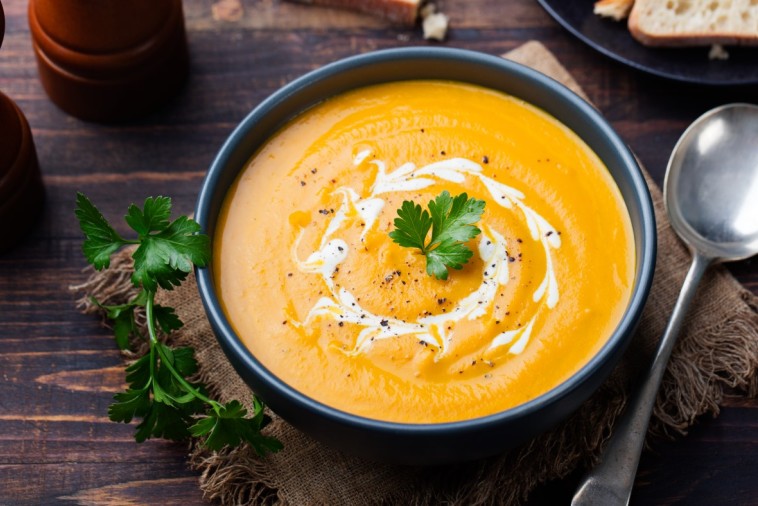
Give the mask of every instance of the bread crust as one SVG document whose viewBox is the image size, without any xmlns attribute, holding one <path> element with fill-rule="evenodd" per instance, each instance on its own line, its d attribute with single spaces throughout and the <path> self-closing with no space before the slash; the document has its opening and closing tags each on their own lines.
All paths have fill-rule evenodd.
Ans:
<svg viewBox="0 0 758 506">
<path fill-rule="evenodd" d="M 628 21 L 628 28 L 632 36 L 641 43 L 647 46 L 662 47 L 675 47 L 708 46 L 715 44 L 726 45 L 758 45 L 758 33 L 752 34 L 732 33 L 715 31 L 711 32 L 703 30 L 684 33 L 663 34 L 650 32 L 645 27 L 641 19 L 643 10 L 647 7 L 648 2 L 637 0 L 632 8 Z"/>
<path fill-rule="evenodd" d="M 290 0 L 295 2 L 322 6 L 339 8 L 357 11 L 378 16 L 398 24 L 409 26 L 413 26 L 416 22 L 419 10 L 421 4 L 421 0 Z"/>
</svg>

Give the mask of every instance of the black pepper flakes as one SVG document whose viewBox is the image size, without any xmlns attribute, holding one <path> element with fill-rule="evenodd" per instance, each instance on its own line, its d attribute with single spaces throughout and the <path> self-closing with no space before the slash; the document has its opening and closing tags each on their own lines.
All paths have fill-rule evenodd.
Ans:
<svg viewBox="0 0 758 506">
<path fill-rule="evenodd" d="M 482 159 L 483 164 L 487 164 L 489 163 L 489 159 L 487 155 L 484 155 Z"/>
<path fill-rule="evenodd" d="M 300 181 L 300 185 L 304 187 L 305 185 L 306 187 L 306 182 L 304 181 Z"/>
<path fill-rule="evenodd" d="M 388 327 L 389 323 L 388 320 L 381 320 L 380 323 L 380 325 L 384 327 Z"/>
<path fill-rule="evenodd" d="M 343 327 L 344 326 L 344 322 L 342 321 L 341 320 L 338 324 L 339 327 Z"/>
<path fill-rule="evenodd" d="M 313 168 L 309 171 L 313 174 L 316 174 L 318 170 L 316 169 L 318 168 Z"/>
</svg>

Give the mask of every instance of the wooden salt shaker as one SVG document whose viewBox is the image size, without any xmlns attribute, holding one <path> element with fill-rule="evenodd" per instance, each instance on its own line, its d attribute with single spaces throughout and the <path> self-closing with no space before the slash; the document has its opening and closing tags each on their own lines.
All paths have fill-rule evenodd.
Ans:
<svg viewBox="0 0 758 506">
<path fill-rule="evenodd" d="M 85 120 L 111 122 L 133 118 L 151 111 L 175 93 L 185 81 L 188 73 L 188 56 L 181 0 L 29 0 L 28 12 L 30 28 L 41 81 L 51 100 L 67 113 Z"/>
<path fill-rule="evenodd" d="M 22 112 L 10 98 L 0 91 L 0 253 L 9 249 L 18 242 L 31 227 L 41 210 L 44 198 L 44 191 L 31 132 L 27 121 Z M 0 46 L 2 46 L 4 31 L 4 12 L 0 2 Z"/>
</svg>

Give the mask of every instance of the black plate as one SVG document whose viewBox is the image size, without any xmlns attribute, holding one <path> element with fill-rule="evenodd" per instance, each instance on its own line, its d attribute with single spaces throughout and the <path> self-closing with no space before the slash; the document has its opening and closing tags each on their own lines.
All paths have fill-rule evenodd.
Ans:
<svg viewBox="0 0 758 506">
<path fill-rule="evenodd" d="M 709 85 L 735 85 L 758 84 L 758 47 L 726 47 L 730 56 L 728 60 L 708 60 L 709 47 L 687 48 L 649 48 L 636 41 L 627 30 L 626 21 L 618 22 L 593 14 L 594 0 L 538 0 L 548 13 L 575 36 L 596 50 L 622 63 L 645 72 L 665 78 L 686 82 Z"/>
</svg>

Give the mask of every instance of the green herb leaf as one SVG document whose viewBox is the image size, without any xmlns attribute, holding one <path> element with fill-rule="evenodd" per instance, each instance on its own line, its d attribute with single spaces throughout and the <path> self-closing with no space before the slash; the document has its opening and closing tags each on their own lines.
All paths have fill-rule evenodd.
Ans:
<svg viewBox="0 0 758 506">
<path fill-rule="evenodd" d="M 109 406 L 108 412 L 110 420 L 117 422 L 129 423 L 135 417 L 143 417 L 149 412 L 152 402 L 147 388 L 141 389 L 130 389 L 124 392 L 118 393 L 114 396 L 115 402 Z"/>
<path fill-rule="evenodd" d="M 472 257 L 473 253 L 465 244 L 449 241 L 440 244 L 439 246 L 427 253 L 427 273 L 434 276 L 439 279 L 446 280 L 448 276 L 448 267 L 456 269 L 461 269 L 466 262 Z"/>
<path fill-rule="evenodd" d="M 394 221 L 395 228 L 389 235 L 394 241 L 402 246 L 418 248 L 424 252 L 426 251 L 425 240 L 433 222 L 426 210 L 422 210 L 421 206 L 411 201 L 404 201 L 401 206 L 397 211 L 398 217 Z"/>
<path fill-rule="evenodd" d="M 263 404 L 255 397 L 253 401 L 254 414 L 247 418 L 247 410 L 236 400 L 224 405 L 208 397 L 203 385 L 186 379 L 198 372 L 193 349 L 189 347 L 173 348 L 158 340 L 158 328 L 167 334 L 182 327 L 182 323 L 173 308 L 154 304 L 158 288 L 171 289 L 180 284 L 194 266 L 206 266 L 210 259 L 210 242 L 207 236 L 199 233 L 200 225 L 184 215 L 170 223 L 171 200 L 166 197 L 147 198 L 142 208 L 131 204 L 124 219 L 138 235 L 137 240 L 126 240 L 120 237 L 93 204 L 83 194 L 77 193 L 76 214 L 85 237 L 83 249 L 88 261 L 97 269 L 108 268 L 112 254 L 127 243 L 139 245 L 132 256 L 134 263 L 133 283 L 142 289 L 130 302 L 118 305 L 102 305 L 96 299 L 91 299 L 112 321 L 117 344 L 121 349 L 127 349 L 132 338 L 146 338 L 150 351 L 126 368 L 127 390 L 116 394 L 108 412 L 112 421 L 128 423 L 135 418 L 142 418 L 135 431 L 135 438 L 139 443 L 153 437 L 181 440 L 193 434 L 207 436 L 206 443 L 211 448 L 247 443 L 260 455 L 280 450 L 283 446 L 274 438 L 259 433 L 269 420 L 263 413 Z M 135 313 L 144 311 L 147 322 L 147 335 L 137 326 Z"/>
<path fill-rule="evenodd" d="M 428 204 L 429 211 L 423 210 L 421 206 L 411 201 L 404 201 L 397 212 L 398 216 L 394 221 L 395 229 L 389 235 L 393 241 L 405 247 L 418 248 L 427 258 L 427 273 L 441 280 L 447 280 L 449 268 L 461 269 L 474 253 L 464 244 L 482 232 L 474 224 L 480 220 L 484 211 L 485 201 L 473 198 L 469 199 L 466 192 L 452 198 L 448 191 L 444 191 Z M 428 244 L 426 238 L 431 227 L 431 236 Z"/>
<path fill-rule="evenodd" d="M 153 437 L 163 438 L 178 441 L 183 440 L 190 436 L 188 428 L 188 424 L 193 421 L 191 414 L 166 404 L 158 402 L 153 402 L 149 411 L 140 424 L 137 425 L 135 436 L 136 442 L 142 442 Z"/>
<path fill-rule="evenodd" d="M 117 344 L 120 349 L 125 350 L 130 348 L 130 339 L 133 337 L 139 337 L 139 330 L 136 323 L 134 309 L 145 305 L 146 299 L 146 292 L 142 289 L 134 299 L 125 304 L 117 305 L 103 305 L 93 297 L 90 297 L 91 302 L 105 311 L 107 318 L 113 320 L 113 328 Z"/>
<path fill-rule="evenodd" d="M 171 209 L 171 198 L 159 196 L 155 198 L 150 197 L 146 199 L 142 210 L 132 203 L 129 207 L 127 215 L 125 217 L 126 223 L 142 237 L 146 236 L 151 232 L 156 232 L 164 230 L 169 226 L 170 213 Z"/>
<path fill-rule="evenodd" d="M 192 269 L 193 264 L 203 268 L 208 262 L 210 258 L 209 240 L 208 236 L 198 234 L 200 228 L 198 224 L 185 216 L 181 216 L 157 233 L 141 236 L 139 248 L 133 254 L 135 272 L 131 278 L 135 285 L 141 286 L 150 291 L 155 291 L 158 286 L 165 289 L 171 289 L 181 283 Z"/>
<path fill-rule="evenodd" d="M 117 346 L 122 350 L 126 350 L 129 349 L 129 340 L 131 336 L 137 333 L 134 317 L 134 308 L 131 307 L 122 311 L 118 312 L 117 316 L 113 317 L 114 321 L 113 329 Z"/>
<path fill-rule="evenodd" d="M 469 199 L 465 192 L 451 199 L 450 194 L 445 191 L 429 204 L 429 208 L 433 223 L 431 247 L 439 247 L 445 244 L 451 244 L 465 242 L 477 236 L 482 231 L 473 225 L 480 220 L 484 211 L 485 200 Z"/>
<path fill-rule="evenodd" d="M 85 239 L 82 249 L 88 262 L 94 266 L 98 271 L 108 267 L 110 263 L 110 256 L 117 250 L 126 243 L 110 225 L 100 212 L 91 202 L 88 198 L 81 193 L 77 193 L 75 214 L 80 224 L 80 228 L 85 235 Z"/>
<path fill-rule="evenodd" d="M 242 441 L 247 442 L 260 456 L 278 451 L 282 448 L 281 443 L 274 438 L 262 435 L 259 431 L 270 421 L 263 411 L 263 405 L 257 398 L 253 400 L 255 412 L 252 417 L 246 418 L 247 410 L 237 401 L 232 401 L 223 406 L 218 412 L 211 410 L 207 413 L 207 417 L 200 420 L 189 429 L 194 436 L 206 436 L 205 444 L 212 450 L 220 450 L 224 445 L 235 446 Z"/>
<path fill-rule="evenodd" d="M 184 325 L 175 312 L 173 308 L 159 305 L 154 305 L 154 315 L 157 322 L 163 332 L 168 333 L 174 330 L 177 330 Z"/>
</svg>

